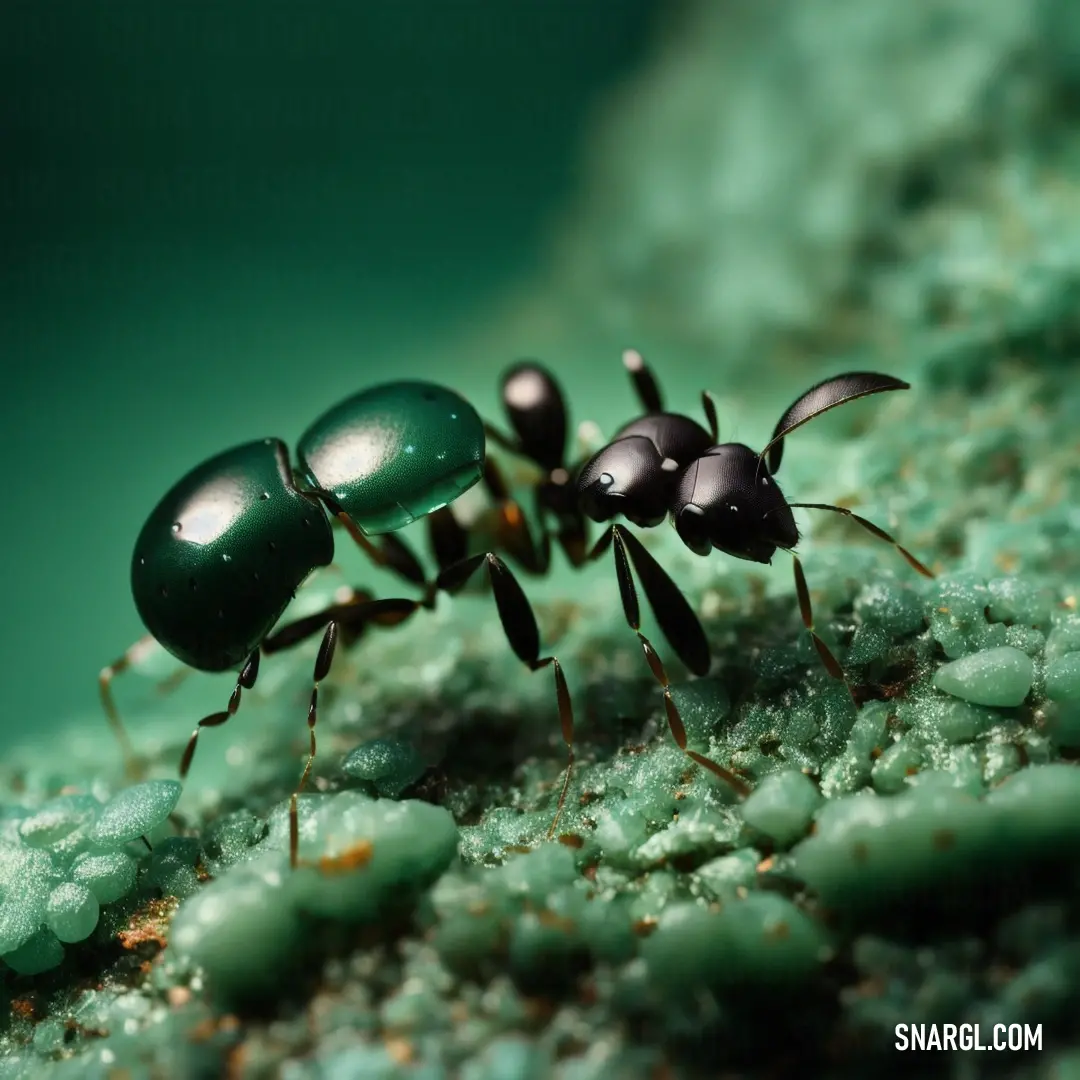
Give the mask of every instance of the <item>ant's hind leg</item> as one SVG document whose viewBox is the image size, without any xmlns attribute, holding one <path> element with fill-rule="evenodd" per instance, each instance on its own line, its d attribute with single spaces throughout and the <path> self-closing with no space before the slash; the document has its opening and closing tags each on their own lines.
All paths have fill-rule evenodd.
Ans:
<svg viewBox="0 0 1080 1080">
<path fill-rule="evenodd" d="M 632 380 L 636 394 L 645 412 L 650 414 L 663 412 L 663 399 L 657 380 L 640 352 L 636 349 L 628 348 L 622 352 L 622 363 Z"/>
<path fill-rule="evenodd" d="M 106 718 L 120 747 L 124 763 L 125 773 L 129 779 L 139 779 L 142 767 L 134 751 L 133 745 L 119 714 L 112 691 L 112 683 L 116 676 L 141 663 L 147 655 L 159 647 L 153 636 L 147 634 L 134 643 L 116 661 L 101 669 L 98 677 L 99 695 Z M 164 685 L 167 690 L 179 682 L 179 676 L 173 676 Z"/>
<path fill-rule="evenodd" d="M 631 567 L 636 570 L 661 629 L 685 664 L 696 674 L 705 674 L 709 666 L 709 647 L 703 628 L 683 594 L 663 569 L 634 536 L 622 526 L 616 525 L 608 530 L 593 550 L 592 557 L 599 558 L 609 546 L 613 546 L 617 576 L 624 612 L 628 625 L 637 635 L 651 672 L 663 691 L 665 708 L 669 729 L 681 751 L 727 784 L 739 795 L 745 797 L 751 791 L 747 784 L 733 772 L 688 747 L 685 726 L 672 696 L 668 674 L 656 650 L 640 629 L 640 607 Z"/>
<path fill-rule="evenodd" d="M 792 550 L 793 565 L 797 596 L 801 615 L 805 627 L 810 635 L 816 650 L 829 675 L 835 679 L 843 682 L 856 705 L 860 704 L 854 689 L 848 681 L 836 657 L 817 633 L 813 616 L 812 607 L 809 591 L 802 565 L 797 555 Z"/>
</svg>

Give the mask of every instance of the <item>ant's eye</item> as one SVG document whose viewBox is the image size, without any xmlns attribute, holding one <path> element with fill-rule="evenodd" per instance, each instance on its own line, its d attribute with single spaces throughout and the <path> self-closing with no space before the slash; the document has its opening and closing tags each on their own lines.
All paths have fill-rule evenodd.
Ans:
<svg viewBox="0 0 1080 1080">
<path fill-rule="evenodd" d="M 614 477 L 609 473 L 606 472 L 601 474 L 598 480 L 599 485 L 605 488 L 611 487 L 614 483 Z"/>
</svg>

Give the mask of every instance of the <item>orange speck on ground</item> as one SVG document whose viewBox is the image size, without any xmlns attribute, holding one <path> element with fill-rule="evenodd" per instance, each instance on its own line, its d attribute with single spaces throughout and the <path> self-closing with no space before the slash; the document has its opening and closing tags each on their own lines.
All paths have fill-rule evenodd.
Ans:
<svg viewBox="0 0 1080 1080">
<path fill-rule="evenodd" d="M 945 829 L 939 829 L 932 834 L 932 844 L 935 850 L 940 851 L 948 851 L 955 845 L 956 835 L 951 830 Z"/>
<path fill-rule="evenodd" d="M 169 924 L 179 905 L 179 901 L 174 896 L 151 900 L 131 916 L 127 927 L 119 932 L 117 937 L 124 949 L 133 950 L 148 943 L 156 945 L 162 950 L 166 947 Z"/>
<path fill-rule="evenodd" d="M 543 909 L 537 913 L 538 922 L 543 926 L 561 930 L 569 934 L 575 933 L 576 928 L 576 923 L 571 919 L 561 915 L 548 909 Z"/>
<path fill-rule="evenodd" d="M 412 1045 L 408 1040 L 398 1037 L 387 1038 L 384 1044 L 388 1054 L 394 1062 L 400 1065 L 406 1065 L 414 1061 L 414 1050 Z"/>
<path fill-rule="evenodd" d="M 36 1012 L 35 1002 L 32 997 L 26 997 L 24 998 L 16 998 L 11 1003 L 11 1010 L 13 1014 L 23 1019 L 34 1020 Z"/>
<path fill-rule="evenodd" d="M 328 876 L 353 872 L 367 866 L 373 856 L 374 851 L 372 841 L 364 839 L 354 844 L 335 856 L 323 855 L 314 864 L 321 873 Z M 301 865 L 313 865 L 307 863 Z"/>
</svg>

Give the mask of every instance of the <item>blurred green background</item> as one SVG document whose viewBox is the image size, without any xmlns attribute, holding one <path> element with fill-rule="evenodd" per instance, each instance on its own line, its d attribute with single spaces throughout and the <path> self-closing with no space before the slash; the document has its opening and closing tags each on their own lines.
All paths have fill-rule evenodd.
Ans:
<svg viewBox="0 0 1080 1080">
<path fill-rule="evenodd" d="M 535 270 L 552 216 L 574 188 L 583 132 L 593 101 L 640 61 L 656 5 L 649 0 L 581 4 L 575 0 L 474 0 L 335 3 L 40 3 L 18 0 L 0 11 L 0 124 L 3 132 L 0 438 L 6 470 L 3 576 L 6 609 L 0 705 L 7 740 L 82 713 L 96 723 L 95 674 L 141 632 L 127 587 L 133 539 L 155 500 L 191 465 L 231 444 L 273 432 L 292 440 L 323 408 L 370 382 L 405 375 L 442 379 L 493 412 L 497 372 L 519 352 L 462 348 L 506 290 Z"/>
</svg>

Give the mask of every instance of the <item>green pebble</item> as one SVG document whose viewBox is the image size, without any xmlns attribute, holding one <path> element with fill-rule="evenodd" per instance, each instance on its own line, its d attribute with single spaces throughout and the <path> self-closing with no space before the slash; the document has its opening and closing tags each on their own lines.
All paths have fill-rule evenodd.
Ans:
<svg viewBox="0 0 1080 1080">
<path fill-rule="evenodd" d="M 904 715 L 927 740 L 939 740 L 949 745 L 970 742 L 989 731 L 1001 718 L 988 708 L 970 703 L 955 697 L 939 697 L 913 702 L 910 709 L 904 709 Z"/>
<path fill-rule="evenodd" d="M 520 991 L 528 996 L 557 996 L 567 992 L 584 969 L 587 951 L 576 920 L 560 917 L 548 911 L 526 911 L 515 920 L 510 932 L 508 951 L 508 966 L 511 977 Z"/>
<path fill-rule="evenodd" d="M 885 745 L 887 736 L 888 710 L 884 702 L 872 702 L 862 707 L 853 725 L 845 748 L 825 768 L 822 778 L 821 791 L 828 799 L 855 791 L 870 780 L 872 771 L 874 750 Z"/>
<path fill-rule="evenodd" d="M 67 882 L 60 885 L 51 893 L 45 915 L 45 923 L 61 942 L 71 943 L 81 941 L 88 937 L 97 926 L 100 910 L 99 902 L 92 892 L 83 885 L 72 882 Z"/>
<path fill-rule="evenodd" d="M 422 776 L 425 770 L 424 762 L 411 746 L 401 741 L 389 739 L 375 739 L 356 748 L 347 756 L 342 765 L 343 771 L 352 777 L 371 782 L 380 796 L 395 799 L 407 788 Z"/>
<path fill-rule="evenodd" d="M 1036 626 L 1045 624 L 1049 619 L 1052 605 L 1049 597 L 1042 591 L 1023 578 L 1011 577 L 990 580 L 987 586 L 991 597 L 989 609 L 990 618 L 996 622 L 1018 623 Z"/>
<path fill-rule="evenodd" d="M 822 796 L 813 782 L 800 771 L 786 770 L 765 777 L 744 802 L 742 808 L 743 818 L 747 825 L 771 839 L 779 847 L 785 848 L 806 834 L 815 811 L 822 801 Z"/>
<path fill-rule="evenodd" d="M 755 848 L 743 848 L 738 851 L 709 861 L 698 868 L 694 876 L 711 895 L 719 899 L 735 895 L 740 888 L 751 888 L 757 879 L 757 866 L 761 859 L 760 853 Z"/>
<path fill-rule="evenodd" d="M 593 902 L 586 904 L 580 918 L 582 936 L 590 952 L 597 962 L 616 965 L 629 961 L 636 954 L 638 941 L 633 928 L 633 920 L 630 914 L 631 900 L 626 895 L 613 897 L 601 903 Z"/>
<path fill-rule="evenodd" d="M 1011 707 L 1021 705 L 1030 690 L 1034 677 L 1034 666 L 1031 658 L 1019 650 L 1010 646 L 1002 646 L 966 656 L 942 666 L 935 674 L 933 682 L 937 688 L 964 700 L 983 705 L 999 707 Z"/>
<path fill-rule="evenodd" d="M 519 1036 L 502 1035 L 493 1040 L 478 1057 L 466 1063 L 461 1070 L 461 1080 L 542 1080 L 553 1075 L 553 1061 L 550 1049 Z"/>
<path fill-rule="evenodd" d="M 199 889 L 200 885 L 195 869 L 202 853 L 202 847 L 197 839 L 190 837 L 169 837 L 155 846 L 147 879 L 161 890 L 164 895 L 182 898 L 192 895 Z"/>
<path fill-rule="evenodd" d="M 500 867 L 486 875 L 487 891 L 497 893 L 501 892 L 539 906 L 547 906 L 553 893 L 574 882 L 579 877 L 573 852 L 562 844 L 549 843 L 527 853 L 517 854 L 511 857 Z"/>
<path fill-rule="evenodd" d="M 984 782 L 987 787 L 993 787 L 1000 783 L 1007 777 L 1018 771 L 1022 766 L 1019 750 L 1012 743 L 1003 743 L 993 742 L 985 748 L 984 777 Z"/>
<path fill-rule="evenodd" d="M 690 746 L 707 752 L 709 737 L 718 727 L 731 710 L 731 701 L 726 686 L 717 679 L 701 678 L 672 688 L 672 696 L 683 720 Z"/>
<path fill-rule="evenodd" d="M 606 862 L 611 865 L 627 867 L 637 865 L 631 856 L 646 839 L 648 832 L 648 821 L 645 815 L 627 801 L 622 801 L 610 808 L 602 806 L 596 816 L 596 827 L 593 835 Z"/>
<path fill-rule="evenodd" d="M 948 613 L 958 624 L 968 624 L 984 620 L 984 609 L 989 604 L 991 597 L 985 581 L 981 576 L 967 572 L 940 576 L 931 585 L 933 592 L 926 602 L 931 614 L 942 608 L 948 609 Z"/>
<path fill-rule="evenodd" d="M 182 789 L 179 782 L 172 780 L 153 780 L 132 786 L 120 792 L 105 805 L 91 831 L 90 838 L 99 847 L 116 847 L 138 839 L 168 818 L 178 802 Z"/>
<path fill-rule="evenodd" d="M 1049 703 L 1045 708 L 1045 732 L 1055 746 L 1071 749 L 1080 747 L 1080 701 L 1068 701 L 1059 703 Z"/>
<path fill-rule="evenodd" d="M 872 779 L 875 790 L 883 794 L 894 794 L 902 790 L 907 786 L 909 777 L 919 772 L 923 765 L 923 752 L 910 738 L 905 738 L 886 749 L 874 764 L 872 770 Z"/>
<path fill-rule="evenodd" d="M 974 647 L 973 651 L 983 651 L 1008 645 L 1008 627 L 999 623 L 982 622 L 975 625 L 971 636 L 971 642 Z"/>
<path fill-rule="evenodd" d="M 946 655 L 951 659 L 955 659 L 965 656 L 970 649 L 968 637 L 964 630 L 950 614 L 938 612 L 934 612 L 929 619 L 930 630 L 933 637 L 941 646 Z"/>
<path fill-rule="evenodd" d="M 846 658 L 846 664 L 857 666 L 867 664 L 883 655 L 891 644 L 890 635 L 880 626 L 864 624 L 856 628 Z"/>
<path fill-rule="evenodd" d="M 5 954 L 20 947 L 33 936 L 41 924 L 47 905 L 54 869 L 52 861 L 46 853 L 16 845 L 0 843 L 0 954 Z"/>
<path fill-rule="evenodd" d="M 1056 702 L 1080 702 L 1080 651 L 1068 653 L 1050 662 L 1047 666 L 1045 676 L 1046 695 Z"/>
<path fill-rule="evenodd" d="M 77 858 L 72 868 L 72 877 L 75 882 L 86 886 L 103 906 L 123 897 L 135 886 L 137 868 L 135 861 L 121 851 L 104 854 L 85 854 Z"/>
<path fill-rule="evenodd" d="M 635 861 L 644 866 L 659 864 L 682 855 L 705 854 L 735 846 L 741 830 L 737 818 L 723 811 L 698 806 L 688 808 L 680 813 L 678 818 L 643 842 L 634 853 Z"/>
<path fill-rule="evenodd" d="M 829 802 L 818 814 L 816 832 L 793 849 L 796 871 L 828 907 L 851 910 L 878 904 L 912 889 L 949 878 L 980 857 L 988 857 L 998 838 L 998 815 L 986 813 L 980 801 L 951 786 L 952 777 L 941 775 L 942 784 L 929 783 L 929 774 L 921 773 L 920 783 L 897 795 L 881 796 L 869 791 Z"/>
<path fill-rule="evenodd" d="M 855 614 L 866 624 L 879 627 L 892 637 L 899 637 L 922 630 L 925 624 L 922 601 L 911 587 L 892 580 L 881 579 L 864 586 L 854 601 Z"/>
<path fill-rule="evenodd" d="M 326 800 L 314 813 L 311 826 L 318 843 L 301 838 L 301 859 L 316 860 L 322 865 L 300 867 L 289 875 L 286 890 L 289 902 L 305 913 L 352 922 L 364 922 L 376 917 L 391 905 L 401 907 L 444 872 L 458 853 L 458 831 L 451 815 L 444 808 L 414 800 L 375 800 L 355 791 L 344 791 Z M 328 876 L 334 887 L 327 888 Z"/>
<path fill-rule="evenodd" d="M 211 995 L 219 1006 L 227 1008 L 242 1002 L 274 998 L 291 972 L 300 943 L 299 926 L 293 907 L 288 901 L 286 886 L 292 875 L 286 858 L 279 852 L 271 852 L 237 866 L 205 886 L 198 894 L 183 901 L 172 923 L 169 949 L 205 968 Z"/>
<path fill-rule="evenodd" d="M 3 959 L 17 974 L 29 976 L 39 974 L 59 966 L 64 956 L 63 946 L 52 931 L 43 928 L 38 930 L 18 948 L 3 955 Z"/>
<path fill-rule="evenodd" d="M 21 822 L 19 832 L 23 842 L 32 847 L 43 848 L 61 841 L 76 829 L 92 821 L 102 805 L 94 796 L 74 794 L 60 796 L 47 802 L 35 813 Z"/>
<path fill-rule="evenodd" d="M 743 899 L 733 899 L 716 913 L 695 904 L 671 905 L 661 916 L 656 930 L 643 942 L 641 952 L 653 981 L 662 993 L 691 993 L 697 984 L 716 990 L 781 987 L 802 982 L 813 974 L 828 956 L 828 940 L 822 928 L 788 899 L 776 893 L 753 892 Z"/>
<path fill-rule="evenodd" d="M 1080 829 L 1080 767 L 1061 763 L 1053 763 L 1025 768 L 991 791 L 984 800 L 988 806 L 1004 811 L 1009 831 L 1015 835 L 1017 841 L 1029 846 L 1053 850 L 1058 847 L 1076 843 Z"/>
<path fill-rule="evenodd" d="M 432 943 L 440 958 L 448 969 L 462 977 L 475 976 L 482 962 L 495 954 L 505 933 L 502 920 L 479 903 L 474 911 L 461 911 L 450 914 L 441 920 L 433 935 Z"/>
<path fill-rule="evenodd" d="M 1047 636 L 1045 652 L 1045 659 L 1049 662 L 1060 658 L 1068 653 L 1080 651 L 1080 616 L 1071 612 L 1059 618 Z"/>
<path fill-rule="evenodd" d="M 1005 643 L 1019 649 L 1034 658 L 1040 655 L 1045 648 L 1046 638 L 1045 634 L 1036 628 L 1017 624 L 1006 626 L 1005 637 Z"/>
</svg>

